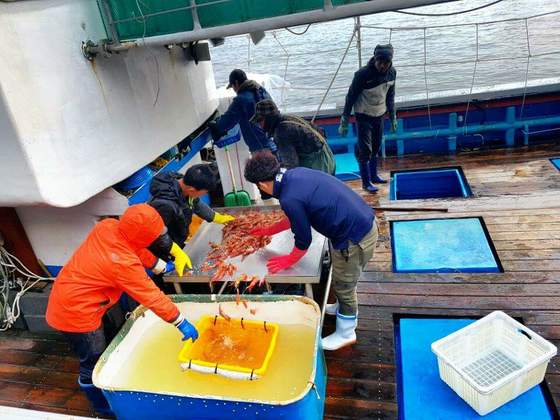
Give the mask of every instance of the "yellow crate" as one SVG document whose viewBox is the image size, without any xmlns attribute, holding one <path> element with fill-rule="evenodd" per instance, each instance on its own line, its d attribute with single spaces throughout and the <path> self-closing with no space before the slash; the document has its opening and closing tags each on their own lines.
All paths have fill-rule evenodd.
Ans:
<svg viewBox="0 0 560 420">
<path fill-rule="evenodd" d="M 199 372 L 217 374 L 236 379 L 246 379 L 253 380 L 262 377 L 265 373 L 275 348 L 279 328 L 278 324 L 264 321 L 233 319 L 227 320 L 218 316 L 203 316 L 196 325 L 200 337 L 193 343 L 189 340 L 182 349 L 178 358 L 184 370 L 191 369 Z"/>
</svg>

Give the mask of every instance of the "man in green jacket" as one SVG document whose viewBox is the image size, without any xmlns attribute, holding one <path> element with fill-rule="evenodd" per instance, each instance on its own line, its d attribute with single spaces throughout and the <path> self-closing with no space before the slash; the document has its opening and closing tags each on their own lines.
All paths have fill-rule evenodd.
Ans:
<svg viewBox="0 0 560 420">
<path fill-rule="evenodd" d="M 324 137 L 313 124 L 304 119 L 294 115 L 282 114 L 272 100 L 264 100 L 257 103 L 253 120 L 259 123 L 276 144 L 279 159 L 285 168 L 305 167 L 322 171 L 331 175 L 335 174 L 335 160 L 332 152 Z"/>
</svg>

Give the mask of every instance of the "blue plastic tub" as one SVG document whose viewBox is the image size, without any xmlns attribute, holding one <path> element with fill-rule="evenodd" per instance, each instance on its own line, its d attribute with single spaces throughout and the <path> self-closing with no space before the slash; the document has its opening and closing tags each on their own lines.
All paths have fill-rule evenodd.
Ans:
<svg viewBox="0 0 560 420">
<path fill-rule="evenodd" d="M 472 194 L 463 172 L 460 167 L 452 167 L 448 168 L 438 168 L 419 170 L 394 172 L 391 174 L 390 197 L 391 200 L 420 199 L 461 197 L 465 198 L 471 196 Z"/>
<path fill-rule="evenodd" d="M 207 392 L 211 385 L 196 395 L 177 392 L 145 390 L 123 386 L 122 372 L 126 372 L 126 363 L 132 363 L 130 355 L 153 328 L 175 328 L 164 323 L 151 312 L 139 307 L 127 321 L 121 331 L 109 346 L 94 369 L 93 379 L 96 386 L 102 389 L 117 419 L 151 420 L 156 419 L 225 419 L 252 418 L 275 419 L 323 419 L 326 384 L 326 365 L 320 343 L 320 310 L 316 303 L 306 297 L 292 296 L 256 296 L 250 298 L 249 305 L 258 309 L 255 315 L 249 315 L 242 305 L 235 305 L 235 296 L 220 296 L 221 306 L 231 317 L 264 320 L 280 323 L 280 330 L 283 325 L 303 325 L 315 329 L 313 344 L 308 350 L 309 378 L 299 382 L 297 394 L 290 398 L 279 401 L 249 398 L 231 398 Z M 179 295 L 172 297 L 186 317 L 193 321 L 203 314 L 218 314 L 218 304 L 206 295 Z M 217 381 L 231 381 L 231 387 L 243 387 L 250 390 L 257 381 L 217 378 L 212 374 L 193 373 Z M 281 386 L 287 388 L 294 384 L 289 376 L 279 375 Z M 179 332 L 171 331 L 172 337 L 181 346 Z M 177 354 L 161 354 L 162 358 L 171 358 L 176 362 Z M 266 375 L 272 370 L 274 354 Z M 307 357 L 299 352 L 291 357 Z M 185 382 L 196 377 L 185 375 Z M 154 359 L 150 363 L 159 363 Z M 146 365 L 139 365 L 140 370 Z"/>
</svg>

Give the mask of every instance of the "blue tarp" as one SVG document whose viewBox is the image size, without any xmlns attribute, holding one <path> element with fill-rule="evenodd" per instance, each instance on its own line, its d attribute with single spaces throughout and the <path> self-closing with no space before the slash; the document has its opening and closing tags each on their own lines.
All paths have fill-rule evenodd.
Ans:
<svg viewBox="0 0 560 420">
<path fill-rule="evenodd" d="M 458 218 L 456 219 L 442 219 L 403 221 L 393 222 L 391 226 L 394 272 L 499 272 L 500 269 L 492 251 L 479 218 Z"/>
<path fill-rule="evenodd" d="M 437 359 L 430 349 L 432 343 L 475 321 L 470 319 L 438 319 L 404 318 L 399 321 L 398 337 L 400 352 L 399 356 L 400 362 L 398 367 L 401 379 L 402 388 L 399 394 L 399 412 L 403 420 L 450 420 L 454 419 L 467 420 L 471 419 L 498 420 L 517 420 L 534 419 L 544 420 L 552 418 L 547 402 L 540 386 L 536 386 L 503 406 L 485 416 L 481 417 L 449 387 L 439 377 Z"/>
</svg>

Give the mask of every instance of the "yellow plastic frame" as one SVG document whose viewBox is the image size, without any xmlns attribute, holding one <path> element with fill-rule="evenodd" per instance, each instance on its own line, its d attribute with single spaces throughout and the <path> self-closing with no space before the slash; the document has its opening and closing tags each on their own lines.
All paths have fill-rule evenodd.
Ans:
<svg viewBox="0 0 560 420">
<path fill-rule="evenodd" d="M 256 369 L 252 369 L 244 367 L 232 365 L 222 364 L 217 365 L 216 363 L 203 360 L 193 359 L 189 357 L 192 350 L 197 344 L 191 340 L 185 343 L 178 356 L 179 363 L 190 363 L 209 368 L 220 368 L 218 369 L 228 371 L 260 377 L 263 376 L 266 371 L 276 345 L 279 326 L 275 323 L 271 323 L 264 321 L 249 320 L 232 318 L 228 321 L 222 319 L 216 315 L 214 316 L 207 315 L 200 318 L 196 325 L 196 327 L 200 334 L 210 326 L 214 325 L 216 321 L 223 322 L 238 323 L 242 326 L 247 325 L 264 328 L 271 331 L 271 337 L 265 357 L 261 366 Z"/>
</svg>

